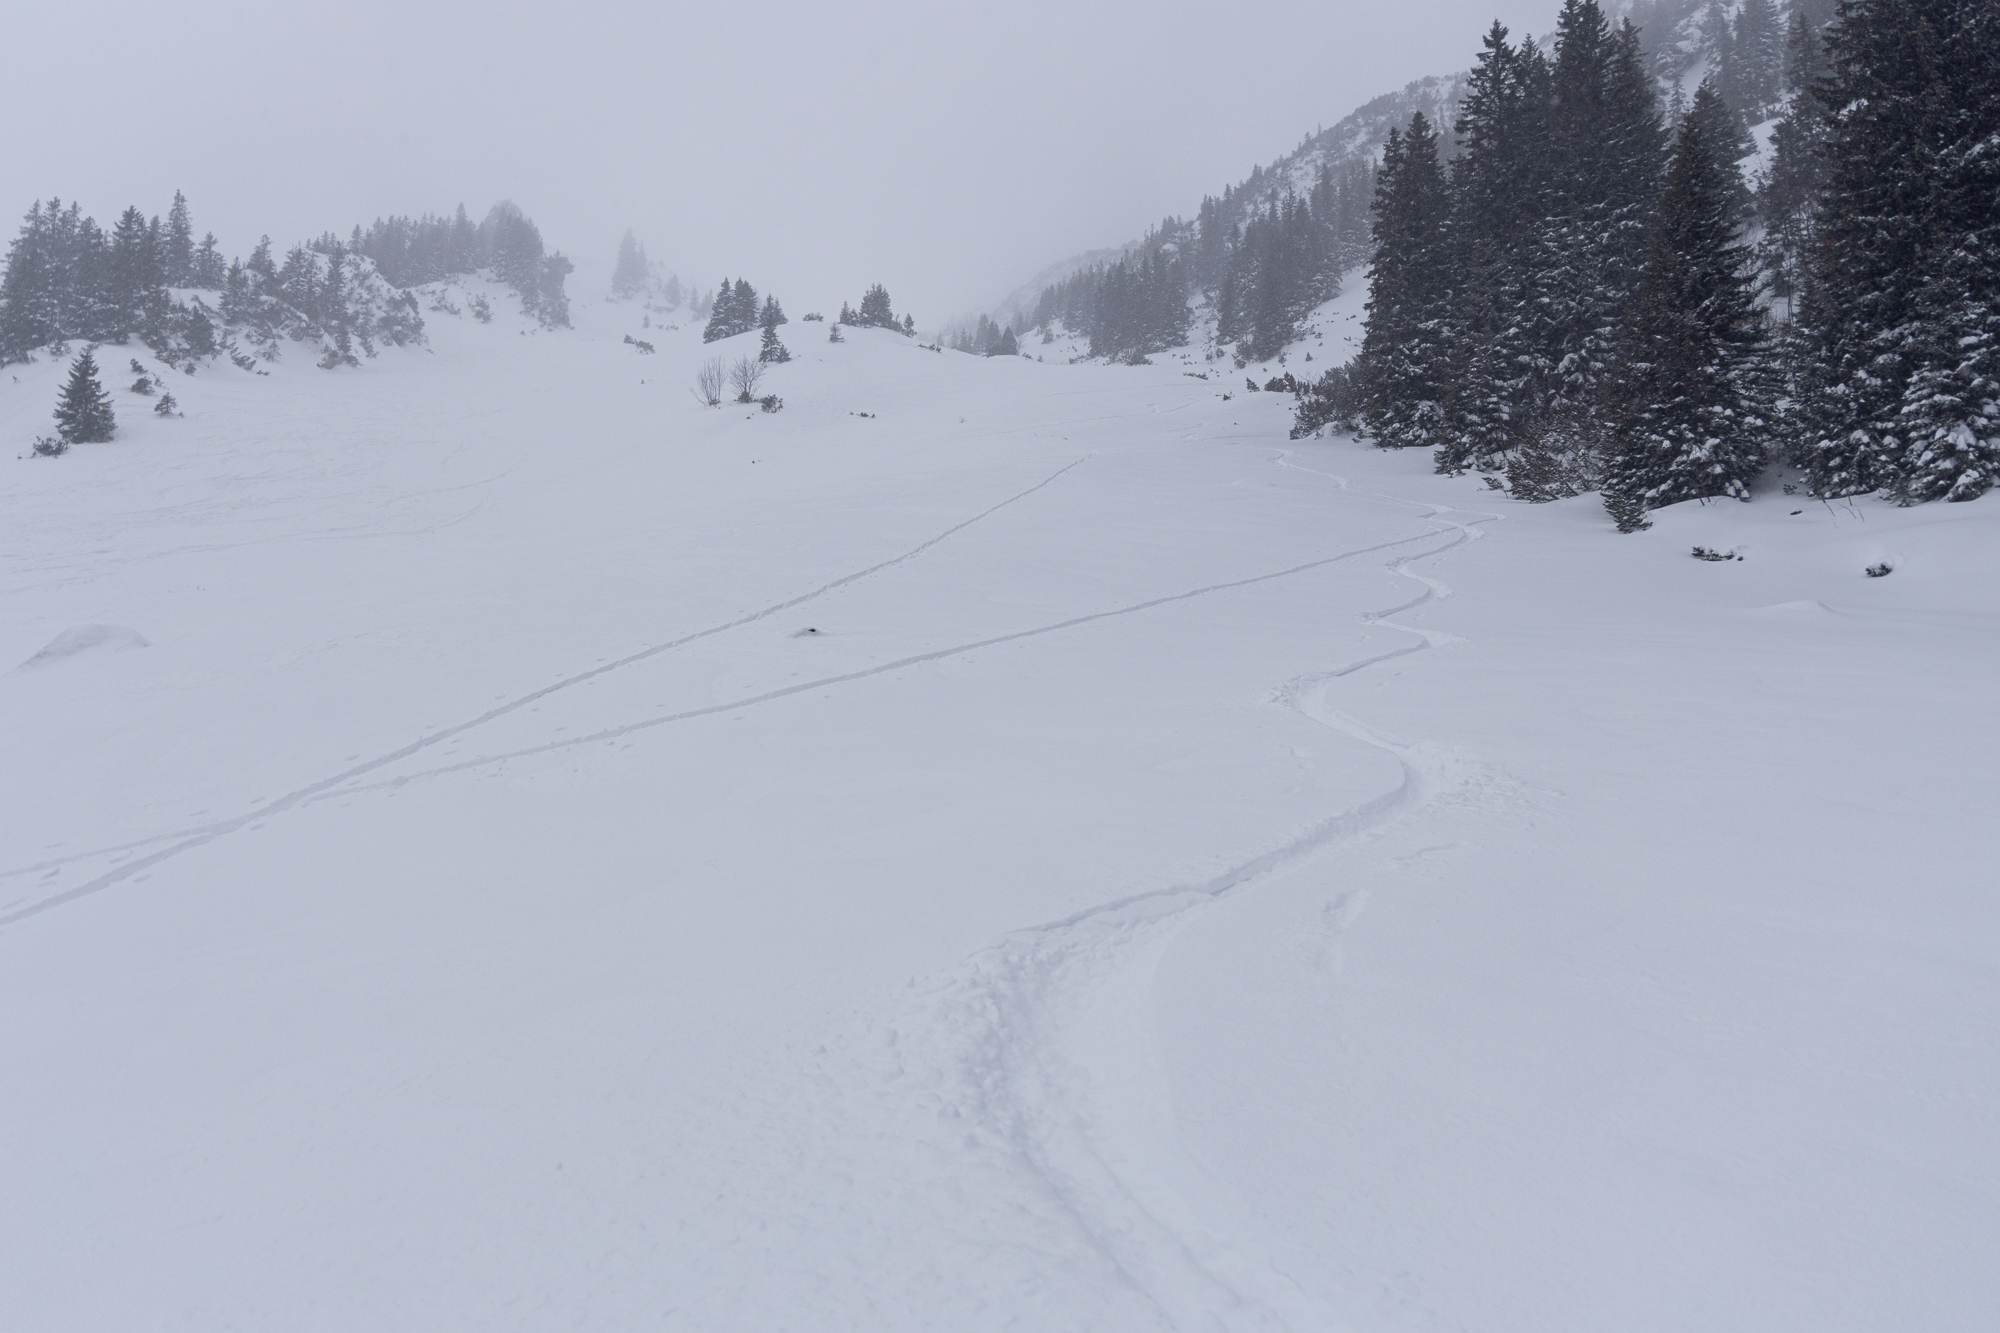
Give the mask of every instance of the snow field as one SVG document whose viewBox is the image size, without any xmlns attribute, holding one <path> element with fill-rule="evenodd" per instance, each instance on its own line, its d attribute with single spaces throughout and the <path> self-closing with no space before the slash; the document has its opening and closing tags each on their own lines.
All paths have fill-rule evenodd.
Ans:
<svg viewBox="0 0 2000 1333">
<path fill-rule="evenodd" d="M 121 440 L 10 467 L 0 649 L 21 663 L 76 626 L 123 626 L 148 642 L 1 673 L 0 1130 L 0 1282 L 18 1328 L 1373 1329 L 1980 1328 L 2000 1309 L 1985 1257 L 1998 1215 L 1990 840 L 1995 522 L 1977 506 L 1688 505 L 1621 539 L 1592 498 L 1533 508 L 1347 441 L 1284 441 L 1286 397 L 1142 368 L 974 360 L 882 333 L 787 324 L 782 413 L 700 408 L 684 392 L 700 359 L 755 349 L 633 327 L 636 311 L 578 301 L 575 335 L 429 316 L 430 345 L 329 374 L 294 356 L 257 378 L 224 364 L 171 382 L 186 419 L 159 422 L 120 392 Z M 61 367 L 43 362 L 0 384 L 0 428 L 38 431 Z"/>
</svg>

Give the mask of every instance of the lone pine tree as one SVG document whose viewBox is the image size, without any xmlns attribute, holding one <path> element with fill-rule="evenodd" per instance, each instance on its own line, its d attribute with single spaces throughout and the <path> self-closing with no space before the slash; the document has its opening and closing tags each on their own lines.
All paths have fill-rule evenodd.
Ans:
<svg viewBox="0 0 2000 1333">
<path fill-rule="evenodd" d="M 108 442 L 114 437 L 116 426 L 111 399 L 102 386 L 92 348 L 86 347 L 73 362 L 68 379 L 60 393 L 54 413 L 60 438 L 68 444 Z"/>
<path fill-rule="evenodd" d="M 780 364 L 791 360 L 791 355 L 778 336 L 777 327 L 785 319 L 775 300 L 767 300 L 764 310 L 759 356 L 759 362 L 767 364 Z"/>
</svg>

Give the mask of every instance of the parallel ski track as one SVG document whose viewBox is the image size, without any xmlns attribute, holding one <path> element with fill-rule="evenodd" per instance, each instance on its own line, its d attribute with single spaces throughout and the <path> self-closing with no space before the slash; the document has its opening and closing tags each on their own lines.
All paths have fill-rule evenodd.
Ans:
<svg viewBox="0 0 2000 1333">
<path fill-rule="evenodd" d="M 1092 457 L 1086 454 L 1037 482 L 897 556 L 843 576 L 807 592 L 720 624 L 658 644 L 565 678 L 496 706 L 465 722 L 429 734 L 409 744 L 261 804 L 242 816 L 2 872 L 0 879 L 47 871 L 72 863 L 171 841 L 173 845 L 120 865 L 75 887 L 0 916 L 0 928 L 104 890 L 164 861 L 308 802 L 353 780 L 409 758 L 562 691 L 707 638 L 753 624 L 915 559 L 961 532 L 1048 487 Z M 652 720 L 639 726 L 659 725 L 708 712 L 753 705 L 771 695 L 694 713 Z M 791 693 L 848 679 L 844 677 L 779 692 Z M 440 772 L 470 765 L 455 765 Z"/>
</svg>

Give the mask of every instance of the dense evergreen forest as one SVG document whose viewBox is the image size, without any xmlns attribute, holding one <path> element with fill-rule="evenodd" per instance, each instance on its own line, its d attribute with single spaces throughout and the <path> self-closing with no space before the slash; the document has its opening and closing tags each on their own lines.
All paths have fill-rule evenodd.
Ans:
<svg viewBox="0 0 2000 1333">
<path fill-rule="evenodd" d="M 1351 418 L 1384 447 L 1434 447 L 1440 471 L 1503 470 L 1514 493 L 1537 500 L 1601 489 L 1622 528 L 1642 525 L 1645 510 L 1689 499 L 1747 495 L 1750 482 L 1771 459 L 1792 461 L 1822 498 L 1883 491 L 1907 500 L 1974 498 L 1994 483 L 2000 438 L 2000 9 L 1982 0 L 1843 0 L 1823 32 L 1795 10 L 1779 57 L 1744 58 L 1749 35 L 1777 30 L 1750 4 L 1737 14 L 1737 59 L 1701 84 L 1677 116 L 1660 108 L 1631 23 L 1613 33 L 1593 0 L 1569 0 L 1548 53 L 1492 28 L 1453 127 L 1460 151 L 1446 163 L 1421 116 L 1390 140 L 1377 180 L 1367 326 L 1361 354 L 1347 374 L 1325 378 L 1301 402 L 1300 431 Z M 1735 165 L 1749 146 L 1721 75 L 1742 81 L 1762 70 L 1754 96 L 1783 95 L 1770 164 L 1754 200 Z"/>
<path fill-rule="evenodd" d="M 548 250 L 533 222 L 511 203 L 499 203 L 475 226 L 461 206 L 452 217 L 387 218 L 342 237 L 329 232 L 276 258 L 267 235 L 247 258 L 225 263 L 212 232 L 196 243 L 188 202 L 178 192 L 164 222 L 128 207 L 109 231 L 58 198 L 34 204 L 10 246 L 0 287 L 0 365 L 78 340 L 93 343 L 142 342 L 164 360 L 183 365 L 224 351 L 246 367 L 256 357 L 276 359 L 283 340 L 317 343 L 322 366 L 350 365 L 382 344 L 401 345 L 422 339 L 423 320 L 411 288 L 483 270 L 515 289 L 524 311 L 551 329 L 569 325 L 565 279 L 574 267 L 562 254 Z"/>
<path fill-rule="evenodd" d="M 1354 427 L 1384 447 L 1432 447 L 1443 471 L 1482 469 L 1530 500 L 1602 490 L 1628 528 L 1649 509 L 1691 498 L 1741 496 L 1769 462 L 1792 461 L 1824 498 L 1882 490 L 1909 500 L 1982 494 L 2000 467 L 2000 325 L 2000 9 L 1988 0 L 1793 0 L 1639 0 L 1615 27 L 1596 0 L 1568 0 L 1546 43 L 1491 27 L 1472 71 L 1381 98 L 1202 207 L 1193 221 L 1168 218 L 1117 259 L 1061 277 L 980 341 L 1059 325 L 1088 339 L 1090 355 L 1131 362 L 1187 342 L 1200 319 L 1212 320 L 1211 354 L 1269 361 L 1300 335 L 1305 317 L 1365 264 L 1370 298 L 1361 355 L 1302 388 L 1298 431 Z"/>
</svg>

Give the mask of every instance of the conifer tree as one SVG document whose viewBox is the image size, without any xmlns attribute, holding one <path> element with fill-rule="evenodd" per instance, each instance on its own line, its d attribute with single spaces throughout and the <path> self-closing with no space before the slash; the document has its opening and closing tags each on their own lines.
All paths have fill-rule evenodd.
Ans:
<svg viewBox="0 0 2000 1333">
<path fill-rule="evenodd" d="M 147 331 L 164 299 L 153 243 L 145 218 L 135 206 L 125 209 L 111 237 L 108 299 L 110 320 L 104 331 L 109 340 L 123 341 L 132 334 Z"/>
<path fill-rule="evenodd" d="M 166 284 L 171 287 L 185 287 L 193 285 L 195 251 L 189 207 L 183 193 L 177 190 L 168 218 L 162 260 L 163 274 Z"/>
<path fill-rule="evenodd" d="M 1363 386 L 1362 415 L 1367 431 L 1381 447 L 1435 446 L 1443 441 L 1451 382 L 1451 349 L 1445 304 L 1449 279 L 1445 246 L 1449 201 L 1445 177 L 1437 153 L 1437 138 L 1424 114 L 1414 114 L 1406 134 L 1392 128 L 1376 178 L 1375 253 L 1369 269 L 1370 291 L 1363 341 L 1356 368 Z"/>
<path fill-rule="evenodd" d="M 2000 82 L 2000 14 L 1977 0 L 1845 0 L 1827 34 L 1828 76 L 1816 89 L 1828 116 L 1827 175 L 1798 318 L 1803 437 L 1794 442 L 1816 495 L 1839 496 L 1885 489 L 1909 499 L 1970 499 L 1992 486 L 2000 443 L 2000 391 L 1993 378 L 1994 308 L 2000 292 Z"/>
<path fill-rule="evenodd" d="M 862 327 L 891 328 L 901 328 L 892 312 L 890 296 L 881 284 L 873 284 L 864 295 L 859 310 L 853 322 Z"/>
<path fill-rule="evenodd" d="M 1776 103 L 1783 87 L 1785 72 L 1785 38 L 1771 0 L 1744 0 L 1736 16 L 1732 40 L 1734 90 L 1739 108 L 1760 110 Z"/>
<path fill-rule="evenodd" d="M 1680 127 L 1652 231 L 1624 349 L 1625 370 L 1619 396 L 1622 420 L 1605 490 L 1608 496 L 1654 508 L 1690 499 L 1724 496 L 1748 499 L 1748 485 L 1765 462 L 1771 394 L 1764 328 L 1749 270 L 1749 249 L 1738 242 L 1731 201 L 1735 168 L 1710 149 L 1701 119 L 1691 114 Z"/>
<path fill-rule="evenodd" d="M 788 362 L 792 356 L 780 340 L 776 330 L 785 320 L 782 310 L 774 298 L 767 298 L 761 316 L 762 335 L 758 359 L 760 363 L 777 364 Z"/>
<path fill-rule="evenodd" d="M 1733 166 L 1754 151 L 1756 146 L 1742 114 L 1729 104 L 1717 79 L 1710 77 L 1698 87 L 1688 109 L 1687 117 L 1700 123 L 1708 150 L 1717 160 Z M 1749 218 L 1753 199 L 1738 171 L 1731 201 L 1733 215 L 1739 224 Z"/>
<path fill-rule="evenodd" d="M 1527 255 L 1534 294 L 1531 323 L 1542 330 L 1542 356 L 1553 365 L 1552 375 L 1534 385 L 1525 407 L 1541 423 L 1557 423 L 1568 436 L 1596 436 L 1619 329 L 1626 313 L 1631 285 L 1644 258 L 1646 227 L 1658 189 L 1665 148 L 1656 101 L 1634 28 L 1629 25 L 1614 34 L 1595 0 L 1568 0 L 1558 22 L 1556 57 L 1551 70 L 1550 168 L 1545 217 L 1532 227 L 1536 249 Z"/>
<path fill-rule="evenodd" d="M 644 248 L 637 240 L 633 232 L 628 229 L 621 240 L 612 279 L 612 295 L 626 299 L 641 293 L 649 276 L 649 267 Z"/>
<path fill-rule="evenodd" d="M 87 347 L 73 361 L 68 379 L 60 392 L 54 415 L 60 439 L 69 444 L 107 442 L 114 437 L 116 426 L 111 399 L 102 386 L 94 358 L 94 349 Z"/>
<path fill-rule="evenodd" d="M 1441 473 L 1487 464 L 1527 441 L 1536 423 L 1537 405 L 1558 365 L 1539 306 L 1542 282 L 1534 263 L 1550 249 L 1537 233 L 1548 213 L 1552 156 L 1549 136 L 1550 72 L 1546 60 L 1531 39 L 1514 48 L 1503 25 L 1493 23 L 1469 80 L 1455 128 L 1462 151 L 1453 163 L 1451 218 L 1452 341 L 1459 352 L 1453 366 L 1452 408 L 1446 433 L 1436 457 Z"/>
</svg>

